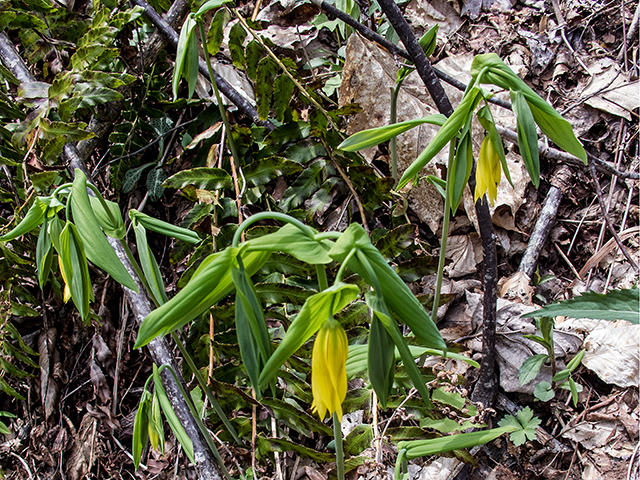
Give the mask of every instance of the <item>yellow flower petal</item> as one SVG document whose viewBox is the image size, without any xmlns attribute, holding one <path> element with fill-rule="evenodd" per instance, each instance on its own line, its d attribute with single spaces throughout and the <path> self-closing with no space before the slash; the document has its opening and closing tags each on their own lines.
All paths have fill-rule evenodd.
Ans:
<svg viewBox="0 0 640 480">
<path fill-rule="evenodd" d="M 63 299 L 64 303 L 67 303 L 71 298 L 71 294 L 64 269 L 62 260 L 60 256 L 58 256 L 58 261 L 60 270 L 64 283 L 64 288 Z"/>
<path fill-rule="evenodd" d="M 314 343 L 312 359 L 312 390 L 314 399 L 312 407 L 313 411 L 317 413 L 322 420 L 328 412 L 330 416 L 335 412 L 341 421 L 342 415 L 342 403 L 346 396 L 347 385 L 346 368 L 346 362 L 348 354 L 348 341 L 345 333 L 339 322 L 331 318 L 321 326 Z"/>
<path fill-rule="evenodd" d="M 500 159 L 489 135 L 486 135 L 482 142 L 478 159 L 476 174 L 476 188 L 474 194 L 475 202 L 487 192 L 492 205 L 497 200 L 497 187 L 501 179 L 501 168 Z"/>
</svg>

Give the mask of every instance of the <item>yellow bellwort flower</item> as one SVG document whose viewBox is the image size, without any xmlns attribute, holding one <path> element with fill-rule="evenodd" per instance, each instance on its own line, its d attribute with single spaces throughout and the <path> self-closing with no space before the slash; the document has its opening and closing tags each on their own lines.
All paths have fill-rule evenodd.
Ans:
<svg viewBox="0 0 640 480">
<path fill-rule="evenodd" d="M 64 288 L 63 299 L 64 303 L 66 303 L 70 300 L 71 296 L 71 294 L 66 275 L 64 269 L 62 260 L 60 256 L 58 256 L 58 261 L 60 270 L 64 283 Z"/>
<path fill-rule="evenodd" d="M 346 334 L 340 323 L 332 317 L 321 326 L 314 343 L 312 358 L 312 383 L 313 401 L 312 410 L 317 413 L 322 421 L 327 413 L 331 416 L 336 411 L 339 420 L 342 420 L 342 403 L 346 396 L 347 387 L 346 364 L 348 353 L 348 342 Z"/>
<path fill-rule="evenodd" d="M 497 187 L 501 179 L 501 162 L 493 143 L 488 134 L 483 140 L 481 146 L 477 164 L 476 177 L 476 185 L 474 197 L 475 202 L 488 191 L 489 199 L 493 205 L 497 198 Z"/>
</svg>

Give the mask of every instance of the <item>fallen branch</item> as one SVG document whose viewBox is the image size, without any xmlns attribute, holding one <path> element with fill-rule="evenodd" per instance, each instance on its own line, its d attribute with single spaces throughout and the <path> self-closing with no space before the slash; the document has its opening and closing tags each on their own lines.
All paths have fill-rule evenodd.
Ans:
<svg viewBox="0 0 640 480">
<path fill-rule="evenodd" d="M 166 392 L 177 415 L 187 434 L 193 442 L 194 454 L 197 461 L 196 469 L 200 479 L 211 480 L 220 480 L 221 478 L 215 459 L 190 412 L 187 403 L 180 393 L 177 384 L 168 370 L 164 369 L 161 375 Z M 152 310 L 151 302 L 144 292 L 144 288 L 141 282 L 128 258 L 122 245 L 117 239 L 106 237 L 127 270 L 135 281 L 140 294 L 123 287 L 125 295 L 129 303 L 136 322 L 139 326 L 142 321 Z M 0 33 L 0 61 L 22 82 L 36 81 L 16 51 L 12 43 L 4 33 Z M 158 337 L 148 344 L 153 361 L 158 365 L 170 364 L 175 372 L 180 372 L 164 338 Z M 80 169 L 87 177 L 87 181 L 93 183 L 89 173 L 75 146 L 68 144 L 63 148 L 63 157 L 67 163 L 71 176 L 76 168 Z"/>
<path fill-rule="evenodd" d="M 253 122 L 272 130 L 276 127 L 270 122 L 262 121 L 259 117 L 256 108 L 252 105 L 222 77 L 214 71 L 214 79 L 220 91 L 235 105 L 244 113 L 251 118 Z M 158 30 L 174 47 L 177 47 L 179 36 L 175 29 L 170 25 L 144 0 L 131 0 L 135 4 L 142 7 L 146 16 Z M 205 61 L 199 56 L 199 71 L 202 75 L 211 80 L 209 76 L 208 68 Z"/>
</svg>

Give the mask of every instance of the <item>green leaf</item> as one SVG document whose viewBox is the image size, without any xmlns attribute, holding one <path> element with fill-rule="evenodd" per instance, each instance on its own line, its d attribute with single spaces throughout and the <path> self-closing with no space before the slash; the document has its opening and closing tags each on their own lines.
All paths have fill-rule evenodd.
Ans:
<svg viewBox="0 0 640 480">
<path fill-rule="evenodd" d="M 271 398 L 263 398 L 259 402 L 273 411 L 273 416 L 278 420 L 307 438 L 314 432 L 328 436 L 332 436 L 333 432 L 331 428 L 320 421 L 315 417 L 298 408 L 289 402 Z"/>
<path fill-rule="evenodd" d="M 258 397 L 260 397 L 259 378 L 261 365 L 266 363 L 272 351 L 269 334 L 266 325 L 262 308 L 255 289 L 241 261 L 238 261 L 239 266 L 232 266 L 231 273 L 236 290 L 235 316 L 238 341 L 244 365 Z"/>
<path fill-rule="evenodd" d="M 335 455 L 330 453 L 322 453 L 312 449 L 281 438 L 266 438 L 260 433 L 256 438 L 257 442 L 256 443 L 257 456 L 258 458 L 266 455 L 272 452 L 280 452 L 285 454 L 291 452 L 303 458 L 309 458 L 317 462 L 325 464 L 330 462 L 335 461 Z"/>
<path fill-rule="evenodd" d="M 87 192 L 86 176 L 80 170 L 76 168 L 70 201 L 71 209 L 79 237 L 86 253 L 87 259 L 106 272 L 119 283 L 136 292 L 138 291 L 135 282 L 122 263 L 109 243 L 99 224 L 91 206 Z"/>
<path fill-rule="evenodd" d="M 153 375 L 156 395 L 166 419 L 170 427 L 176 438 L 184 450 L 187 456 L 192 463 L 195 463 L 193 448 L 193 443 L 191 439 L 187 434 L 175 413 L 163 386 L 158 367 L 154 363 L 153 368 Z"/>
<path fill-rule="evenodd" d="M 145 169 L 154 165 L 153 163 L 149 163 L 133 169 L 128 170 L 125 174 L 124 180 L 122 184 L 122 193 L 128 193 L 132 191 L 136 183 L 140 178 L 142 174 Z"/>
<path fill-rule="evenodd" d="M 248 77 L 253 81 L 255 81 L 257 77 L 257 72 L 258 64 L 265 54 L 263 47 L 255 40 L 248 41 L 246 48 L 246 72 Z"/>
<path fill-rule="evenodd" d="M 281 366 L 320 328 L 321 324 L 341 310 L 358 296 L 359 290 L 357 286 L 338 283 L 308 298 L 286 333 L 281 343 L 272 355 L 261 373 L 259 381 L 260 385 L 264 385 L 270 382 L 277 374 Z"/>
<path fill-rule="evenodd" d="M 511 97 L 513 110 L 517 117 L 517 133 L 519 149 L 524 163 L 533 184 L 536 188 L 539 186 L 540 176 L 538 141 L 535 122 L 531 111 L 523 93 L 520 91 L 511 90 Z"/>
<path fill-rule="evenodd" d="M 26 399 L 7 383 L 1 375 L 0 378 L 0 390 L 4 391 L 7 394 L 19 400 L 26 400 Z"/>
<path fill-rule="evenodd" d="M 534 396 L 540 400 L 546 402 L 554 398 L 555 394 L 554 390 L 552 388 L 550 382 L 542 381 L 537 384 L 534 389 Z"/>
<path fill-rule="evenodd" d="M 294 96 L 295 86 L 292 80 L 285 74 L 282 74 L 275 78 L 274 87 L 274 117 L 279 122 L 283 122 L 285 118 L 285 112 L 291 100 Z"/>
<path fill-rule="evenodd" d="M 273 78 L 277 72 L 278 66 L 271 58 L 267 56 L 260 61 L 257 68 L 256 79 L 256 86 L 257 108 L 260 120 L 266 120 L 268 116 L 273 96 Z"/>
<path fill-rule="evenodd" d="M 142 452 L 146 446 L 148 441 L 148 412 L 150 407 L 151 393 L 145 389 L 142 394 L 134 420 L 132 442 L 132 455 L 136 472 L 141 462 Z"/>
<path fill-rule="evenodd" d="M 24 219 L 19 224 L 6 234 L 0 237 L 0 241 L 4 242 L 12 240 L 29 232 L 40 225 L 44 221 L 45 212 L 47 208 L 47 204 L 42 201 L 40 197 L 36 197 L 34 202 L 29 209 Z"/>
<path fill-rule="evenodd" d="M 248 186 L 254 187 L 266 184 L 276 178 L 296 173 L 304 169 L 300 164 L 282 157 L 273 156 L 258 160 L 243 168 L 243 173 Z"/>
<path fill-rule="evenodd" d="M 129 212 L 129 216 L 134 223 L 138 223 L 147 229 L 157 233 L 190 243 L 195 244 L 199 243 L 201 240 L 198 234 L 194 231 L 171 224 L 147 215 L 132 208 Z"/>
<path fill-rule="evenodd" d="M 337 148 L 351 152 L 358 151 L 375 146 L 418 126 L 426 123 L 441 126 L 446 122 L 446 117 L 441 114 L 435 114 L 419 119 L 410 120 L 389 125 L 361 131 L 354 134 L 343 141 Z"/>
<path fill-rule="evenodd" d="M 148 173 L 147 178 L 146 184 L 148 193 L 148 197 L 150 201 L 154 202 L 158 201 L 161 197 L 164 191 L 163 183 L 167 177 L 165 171 L 161 168 L 154 168 Z"/>
<path fill-rule="evenodd" d="M 437 328 L 426 311 L 401 278 L 394 271 L 384 259 L 380 253 L 371 243 L 363 227 L 358 224 L 351 224 L 336 242 L 329 252 L 329 256 L 335 260 L 341 262 L 345 260 L 350 251 L 354 248 L 358 249 L 365 255 L 373 270 L 381 287 L 384 302 L 409 326 L 417 338 L 424 346 L 442 350 L 446 350 L 446 346 Z M 369 275 L 359 260 L 353 255 L 347 266 L 371 285 L 373 280 Z"/>
<path fill-rule="evenodd" d="M 161 406 L 157 395 L 153 395 L 151 405 L 151 407 L 148 412 L 148 425 L 149 439 L 151 444 L 154 449 L 159 449 L 164 454 L 164 428 L 161 416 Z"/>
<path fill-rule="evenodd" d="M 572 399 L 575 408 L 576 406 L 577 408 L 578 398 L 578 390 L 576 382 L 571 378 L 569 378 L 569 382 Z"/>
<path fill-rule="evenodd" d="M 94 133 L 85 130 L 86 124 L 80 123 L 68 123 L 57 121 L 51 121 L 43 117 L 40 121 L 39 126 L 40 130 L 45 134 L 45 138 L 51 138 L 59 136 L 65 136 L 70 141 L 80 141 L 95 137 Z"/>
<path fill-rule="evenodd" d="M 566 368 L 569 372 L 573 372 L 580 364 L 580 363 L 584 357 L 585 353 L 585 350 L 581 350 L 568 362 Z"/>
<path fill-rule="evenodd" d="M 36 267 L 37 269 L 40 288 L 43 289 L 50 272 L 53 258 L 52 242 L 49 233 L 49 227 L 47 219 L 45 217 L 38 239 L 36 249 Z"/>
<path fill-rule="evenodd" d="M 445 452 L 462 449 L 484 444 L 492 441 L 503 434 L 512 432 L 517 428 L 511 425 L 501 427 L 489 430 L 467 433 L 453 435 L 430 439 L 402 442 L 398 443 L 398 450 L 406 450 L 405 459 L 409 460 L 424 456 L 433 455 Z"/>
<path fill-rule="evenodd" d="M 387 233 L 375 243 L 375 246 L 383 257 L 388 261 L 390 261 L 394 259 L 412 245 L 415 238 L 415 226 L 410 224 L 403 224 L 405 225 L 400 225 Z"/>
<path fill-rule="evenodd" d="M 284 193 L 280 201 L 280 208 L 285 212 L 297 207 L 306 199 L 318 190 L 328 176 L 334 173 L 333 166 L 324 159 L 320 158 L 306 167 L 288 189 Z"/>
<path fill-rule="evenodd" d="M 229 49 L 233 65 L 242 70 L 246 69 L 246 61 L 244 53 L 244 41 L 247 37 L 247 33 L 242 24 L 239 22 L 232 26 L 229 32 Z"/>
<path fill-rule="evenodd" d="M 462 199 L 464 191 L 469 179 L 473 164 L 472 137 L 470 120 L 465 127 L 465 132 L 460 140 L 456 149 L 453 165 L 452 179 L 453 183 L 450 193 L 451 211 L 454 216 Z"/>
<path fill-rule="evenodd" d="M 296 226 L 291 224 L 286 224 L 277 231 L 271 234 L 249 240 L 245 243 L 248 247 L 248 252 L 257 251 L 278 251 L 286 253 L 304 262 L 311 264 L 329 264 L 332 260 L 328 254 L 331 247 L 331 242 L 326 240 L 316 240 L 308 236 Z"/>
<path fill-rule="evenodd" d="M 185 19 L 180 34 L 178 43 L 172 83 L 174 102 L 178 97 L 178 89 L 181 77 L 185 69 L 185 64 L 190 60 L 188 57 L 188 50 L 191 46 L 191 38 L 194 34 L 194 30 L 196 26 L 196 22 L 190 14 Z"/>
<path fill-rule="evenodd" d="M 405 368 L 415 387 L 418 391 L 423 399 L 428 408 L 432 405 L 429 399 L 429 393 L 425 385 L 425 382 L 414 360 L 410 350 L 395 321 L 390 315 L 383 299 L 378 296 L 373 292 L 368 292 L 365 296 L 367 304 L 381 323 L 399 351 Z M 370 371 L 370 379 L 373 383 L 372 374 Z M 370 352 L 369 358 L 372 356 Z M 385 400 L 383 404 L 387 404 Z"/>
<path fill-rule="evenodd" d="M 525 385 L 535 379 L 537 376 L 541 367 L 549 357 L 548 355 L 544 354 L 537 354 L 539 355 L 534 355 L 525 360 L 521 367 L 519 371 L 519 379 L 520 385 Z"/>
<path fill-rule="evenodd" d="M 475 109 L 482 97 L 482 93 L 478 87 L 472 87 L 466 91 L 462 101 L 431 141 L 427 147 L 407 169 L 400 180 L 397 188 L 400 189 L 405 186 L 408 182 L 419 174 L 420 170 L 457 135 L 459 131 L 466 123 L 469 117 Z"/>
<path fill-rule="evenodd" d="M 59 237 L 60 249 L 58 252 L 62 261 L 63 268 L 73 301 L 77 308 L 83 321 L 86 320 L 89 314 L 89 303 L 93 296 L 92 286 L 89 274 L 88 267 L 82 240 L 75 227 L 71 222 L 67 222 Z"/>
<path fill-rule="evenodd" d="M 224 8 L 216 12 L 212 20 L 207 36 L 207 47 L 209 52 L 212 56 L 217 54 L 224 39 L 224 29 L 230 20 L 231 19 L 231 15 L 228 9 Z"/>
<path fill-rule="evenodd" d="M 535 430 L 541 423 L 540 419 L 533 417 L 533 412 L 530 407 L 526 407 L 517 413 L 517 419 L 511 415 L 508 415 L 498 422 L 498 425 L 502 427 L 512 427 L 517 429 L 509 436 L 515 445 L 519 446 L 525 443 L 527 439 L 532 440 L 536 439 L 536 434 Z"/>
<path fill-rule="evenodd" d="M 387 401 L 392 389 L 395 375 L 395 348 L 394 341 L 385 328 L 376 314 L 371 320 L 368 347 L 368 371 L 371 384 L 377 395 L 382 407 L 386 409 Z"/>
<path fill-rule="evenodd" d="M 166 303 L 168 299 L 165 291 L 163 279 L 156 260 L 148 244 L 147 240 L 146 229 L 140 224 L 134 221 L 133 226 L 136 239 L 136 244 L 141 267 L 148 285 L 157 302 L 160 304 Z"/>
<path fill-rule="evenodd" d="M 203 3 L 195 14 L 195 17 L 201 17 L 207 12 L 213 9 L 218 8 L 226 3 L 232 3 L 232 0 L 209 0 Z"/>
<path fill-rule="evenodd" d="M 104 200 L 104 205 L 99 198 L 91 196 L 89 198 L 91 206 L 98 222 L 105 233 L 112 238 L 123 239 L 126 233 L 123 219 L 121 214 L 119 205 L 117 203 L 102 199 Z"/>
<path fill-rule="evenodd" d="M 189 185 L 193 185 L 197 189 L 212 191 L 233 187 L 231 176 L 225 170 L 216 168 L 199 167 L 188 170 L 183 170 L 170 177 L 164 181 L 164 186 L 169 188 L 182 189 Z"/>
<path fill-rule="evenodd" d="M 593 292 L 587 292 L 575 298 L 546 306 L 538 310 L 524 314 L 523 316 L 533 317 L 552 316 L 562 315 L 577 318 L 601 319 L 613 321 L 618 320 L 626 320 L 634 324 L 640 323 L 640 292 L 638 288 L 619 290 L 611 290 L 606 295 Z"/>
<path fill-rule="evenodd" d="M 233 283 L 230 270 L 232 263 L 241 250 L 237 248 L 228 248 L 222 252 L 211 255 L 203 262 L 184 289 L 166 303 L 153 311 L 144 319 L 140 327 L 134 348 L 140 348 L 155 338 L 178 329 L 207 311 L 210 307 L 233 291 Z M 242 259 L 248 274 L 253 275 L 262 266 L 269 256 L 269 252 L 251 252 L 243 254 Z"/>
</svg>

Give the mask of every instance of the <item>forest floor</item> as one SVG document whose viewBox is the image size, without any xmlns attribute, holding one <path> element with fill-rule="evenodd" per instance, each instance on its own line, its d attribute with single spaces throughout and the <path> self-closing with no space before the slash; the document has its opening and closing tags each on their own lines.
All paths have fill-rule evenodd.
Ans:
<svg viewBox="0 0 640 480">
<path fill-rule="evenodd" d="M 583 348 L 588 352 L 573 377 L 582 387 L 575 407 L 568 391 L 559 391 L 553 399 L 544 403 L 534 396 L 535 381 L 523 386 L 518 381 L 518 368 L 533 351 L 521 333 L 535 333 L 533 320 L 520 319 L 518 314 L 592 290 L 601 292 L 637 287 L 638 274 L 606 229 L 605 215 L 617 231 L 631 259 L 640 260 L 639 179 L 600 170 L 596 172 L 603 195 L 600 200 L 589 167 L 541 156 L 541 186 L 532 186 L 514 145 L 506 144 L 514 187 L 503 181 L 491 210 L 497 237 L 499 285 L 496 346 L 500 385 L 495 404 L 484 412 L 486 424 L 529 405 L 541 420 L 536 439 L 517 448 L 506 436 L 471 451 L 471 456 L 424 457 L 409 464 L 410 478 L 446 480 L 463 479 L 639 480 L 639 326 L 621 322 L 556 318 L 557 356 L 562 363 Z M 72 303 L 64 304 L 49 291 L 41 317 L 13 317 L 25 341 L 40 353 L 39 364 L 43 373 L 13 382 L 27 400 L 2 399 L 0 409 L 18 416 L 4 419 L 13 431 L 0 442 L 0 479 L 144 478 L 149 479 L 195 478 L 195 472 L 169 434 L 164 455 L 150 450 L 135 473 L 130 449 L 134 415 L 152 362 L 145 350 L 133 350 L 136 331 L 118 285 L 109 279 L 96 287 L 94 309 L 101 321 L 88 326 L 78 320 Z M 589 153 L 623 172 L 639 172 L 639 52 L 637 0 L 496 1 L 412 0 L 401 7 L 418 36 L 438 22 L 438 43 L 431 60 L 436 67 L 467 84 L 473 55 L 495 52 L 536 91 L 566 117 Z M 318 19 L 319 9 L 307 2 L 272 0 L 244 3 L 239 10 L 246 18 L 254 15 L 280 56 L 294 59 L 302 81 L 319 89 L 329 105 L 359 105 L 361 112 L 344 117 L 343 127 L 348 133 L 389 123 L 389 97 L 400 60 L 357 34 L 339 42 L 331 17 Z M 448 301 L 438 312 L 438 326 L 444 338 L 476 361 L 481 358 L 483 259 L 471 191 L 467 192 L 450 229 L 444 290 Z M 422 186 L 410 193 L 405 215 L 411 226 L 408 241 L 437 254 L 444 206 L 435 188 Z M 334 465 L 291 451 L 253 459 L 257 478 L 303 480 L 335 478 Z M 531 279 L 523 275 L 519 265 L 548 195 L 555 185 L 563 194 Z M 362 424 L 378 424 L 399 433 L 401 427 L 421 425 L 404 403 L 373 415 L 370 408 L 345 408 L 344 433 Z M 348 472 L 349 479 L 392 478 L 397 450 L 390 436 L 359 454 L 371 459 Z M 435 107 L 413 73 L 399 98 L 398 121 L 435 113 Z M 163 218 L 182 219 L 194 203 L 179 191 L 167 189 L 160 203 L 150 202 L 145 211 Z M 353 199 L 330 191 L 332 198 L 312 215 L 315 225 L 328 229 L 343 229 L 347 222 L 339 214 Z M 424 365 L 456 381 L 458 391 L 472 392 L 478 373 L 463 363 L 450 360 Z M 431 130 L 426 128 L 399 137 L 399 161 L 401 172 L 430 140 Z M 188 268 L 187 258 L 170 265 L 168 247 L 154 239 L 170 298 L 178 291 L 179 274 Z M 251 445 L 220 450 L 234 477 L 252 463 Z M 378 172 L 389 175 L 389 151 L 385 144 L 362 153 Z M 368 223 L 371 229 L 393 229 L 396 205 L 388 201 Z M 422 276 L 410 285 L 415 294 L 433 293 L 434 274 Z M 284 176 L 267 188 L 276 201 L 291 184 L 292 179 Z M 504 127 L 515 128 L 512 113 L 497 107 L 495 116 Z M 139 185 L 128 195 L 128 206 L 138 207 L 146 193 Z M 321 435 L 311 433 L 306 445 L 326 454 Z M 360 17 L 366 25 L 385 24 L 378 10 Z M 441 176 L 447 159 L 436 157 L 427 173 Z M 90 171 L 98 164 L 107 146 L 104 140 L 90 159 Z M 97 180 L 108 192 L 117 189 L 104 169 Z M 264 422 L 273 412 L 265 406 L 252 410 Z M 463 93 L 445 84 L 454 107 Z M 168 167 L 172 173 L 189 165 L 183 159 Z M 363 381 L 351 380 L 349 390 L 361 392 Z M 218 61 L 229 50 L 225 39 Z M 358 1 L 366 14 L 370 1 Z M 231 83 L 241 88 L 245 79 Z"/>
</svg>

